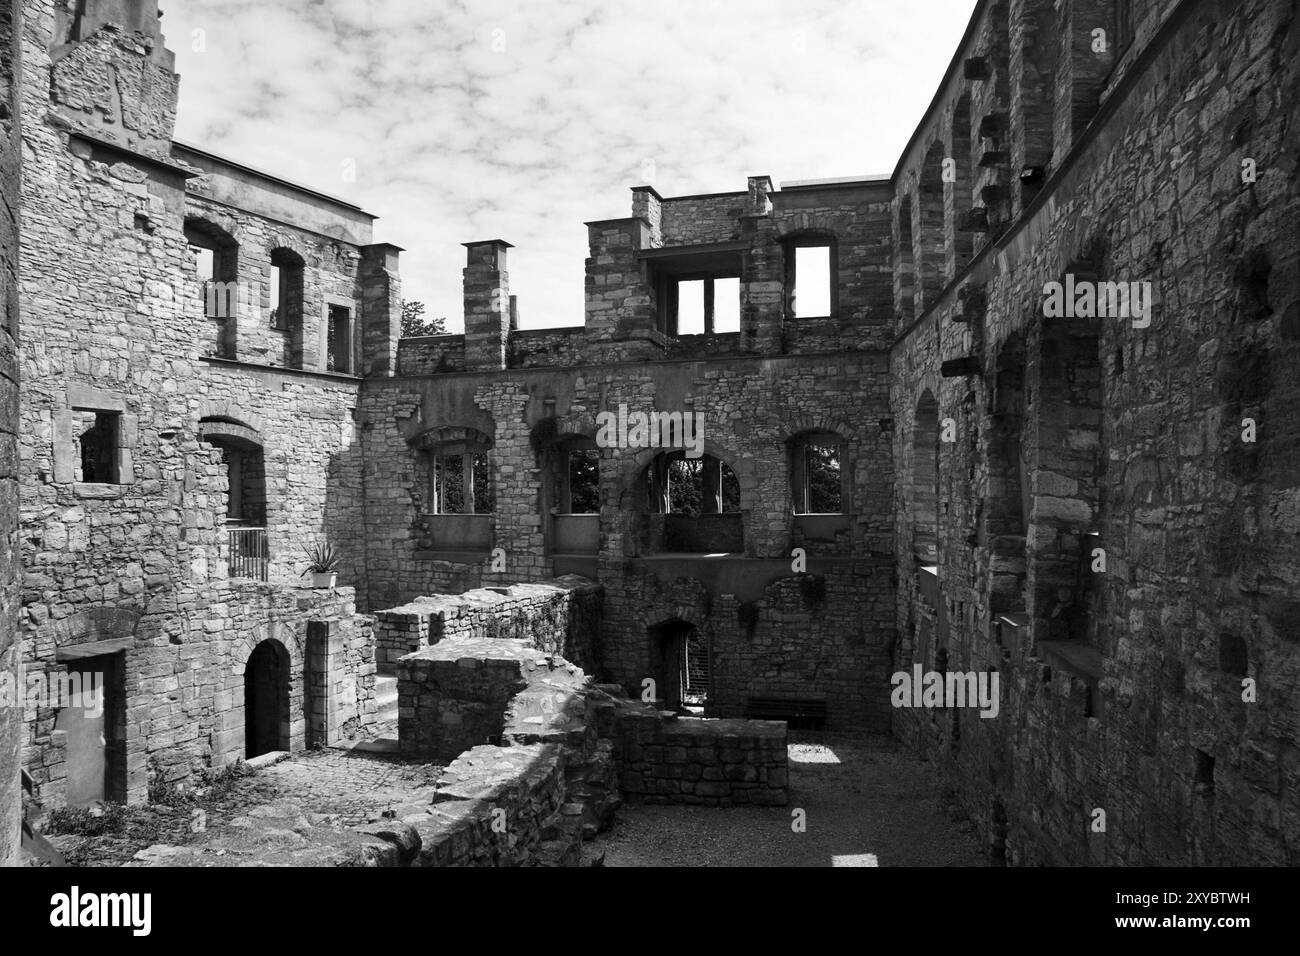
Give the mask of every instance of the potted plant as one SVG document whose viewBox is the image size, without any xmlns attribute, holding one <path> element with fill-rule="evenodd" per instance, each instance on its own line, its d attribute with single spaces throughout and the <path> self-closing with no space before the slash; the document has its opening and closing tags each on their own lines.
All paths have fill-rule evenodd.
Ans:
<svg viewBox="0 0 1300 956">
<path fill-rule="evenodd" d="M 309 559 L 309 564 L 303 575 L 311 574 L 313 588 L 332 588 L 336 585 L 340 556 L 331 545 L 318 543 L 310 547 L 304 546 L 303 550 Z"/>
</svg>

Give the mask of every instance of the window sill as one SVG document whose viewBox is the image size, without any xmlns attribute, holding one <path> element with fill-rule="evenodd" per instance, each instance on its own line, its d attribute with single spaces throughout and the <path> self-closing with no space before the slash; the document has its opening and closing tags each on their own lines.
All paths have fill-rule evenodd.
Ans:
<svg viewBox="0 0 1300 956">
<path fill-rule="evenodd" d="M 129 486 L 122 484 L 74 482 L 73 487 L 74 495 L 81 498 L 104 499 L 116 499 L 125 495 Z"/>
</svg>

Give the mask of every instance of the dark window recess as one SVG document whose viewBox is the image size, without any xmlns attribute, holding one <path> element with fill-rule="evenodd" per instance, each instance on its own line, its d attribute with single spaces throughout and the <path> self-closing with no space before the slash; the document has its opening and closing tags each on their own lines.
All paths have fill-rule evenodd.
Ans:
<svg viewBox="0 0 1300 956">
<path fill-rule="evenodd" d="M 286 331 L 301 327 L 302 320 L 304 264 L 301 258 L 288 249 L 277 249 L 272 252 L 270 261 L 269 316 L 271 329 Z"/>
<path fill-rule="evenodd" d="M 1210 797 L 1214 795 L 1214 768 L 1215 762 L 1214 757 L 1198 749 L 1195 753 L 1195 772 L 1194 787 L 1197 794 L 1204 797 Z"/>
<path fill-rule="evenodd" d="M 78 442 L 80 470 L 79 481 L 86 483 L 98 483 L 115 484 L 120 483 L 119 459 L 120 417 L 119 413 L 74 409 L 74 433 Z"/>
<path fill-rule="evenodd" d="M 342 373 L 353 373 L 353 339 L 351 309 L 340 306 L 330 305 L 328 309 L 327 350 L 327 370 Z"/>
<path fill-rule="evenodd" d="M 599 451 L 594 448 L 580 448 L 567 451 L 567 461 L 569 489 L 568 514 L 596 514 L 600 511 L 599 492 Z"/>
</svg>

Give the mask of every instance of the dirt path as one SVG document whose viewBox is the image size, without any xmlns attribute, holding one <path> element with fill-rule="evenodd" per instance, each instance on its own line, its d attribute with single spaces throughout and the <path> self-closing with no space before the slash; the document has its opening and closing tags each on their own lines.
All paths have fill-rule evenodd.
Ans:
<svg viewBox="0 0 1300 956">
<path fill-rule="evenodd" d="M 971 825 L 957 821 L 951 811 L 941 807 L 927 767 L 891 739 L 871 737 L 791 733 L 791 804 L 784 808 L 711 808 L 687 806 L 623 806 L 613 829 L 583 849 L 588 863 L 603 856 L 605 866 L 987 866 Z M 805 810 L 805 832 L 793 831 L 794 809 Z"/>
</svg>

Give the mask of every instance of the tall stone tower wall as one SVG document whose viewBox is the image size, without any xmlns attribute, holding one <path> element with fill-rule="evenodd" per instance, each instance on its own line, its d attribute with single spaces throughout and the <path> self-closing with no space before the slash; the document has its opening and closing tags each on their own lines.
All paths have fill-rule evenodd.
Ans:
<svg viewBox="0 0 1300 956">
<path fill-rule="evenodd" d="M 17 436 L 18 406 L 17 335 L 18 323 L 17 288 L 18 191 L 20 160 L 16 76 L 18 72 L 17 37 L 20 14 L 18 0 L 9 0 L 0 6 L 0 231 L 0 695 L 7 680 L 16 688 L 20 674 L 20 644 L 17 638 L 18 586 L 17 522 L 18 518 L 18 473 Z M 0 696 L 0 866 L 16 862 L 20 839 L 21 789 L 19 784 L 21 708 Z"/>
</svg>

